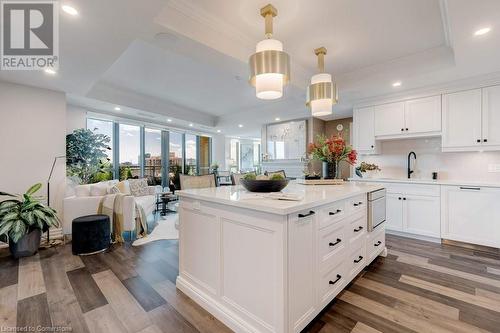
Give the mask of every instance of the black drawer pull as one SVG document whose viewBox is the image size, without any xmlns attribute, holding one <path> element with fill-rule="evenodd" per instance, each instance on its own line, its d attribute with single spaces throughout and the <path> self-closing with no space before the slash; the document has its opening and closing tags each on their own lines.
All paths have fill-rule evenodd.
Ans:
<svg viewBox="0 0 500 333">
<path fill-rule="evenodd" d="M 402 198 L 400 197 L 398 197 L 398 200 L 402 200 Z"/>
<path fill-rule="evenodd" d="M 357 232 L 358 232 L 362 230 L 363 228 L 364 227 L 360 226 L 352 231 Z"/>
<path fill-rule="evenodd" d="M 355 206 L 359 206 L 363 204 L 363 202 L 360 202 L 352 204 Z"/>
<path fill-rule="evenodd" d="M 338 209 L 334 212 L 329 212 L 329 215 L 335 215 L 341 212 L 343 210 Z"/>
<path fill-rule="evenodd" d="M 337 274 L 336 277 L 337 278 L 333 281 L 330 280 L 329 283 L 331 285 L 333 285 L 339 281 L 342 277 L 341 275 Z"/>
<path fill-rule="evenodd" d="M 460 187 L 461 190 L 480 190 L 480 187 Z"/>
<path fill-rule="evenodd" d="M 407 198 L 405 197 L 403 197 L 403 200 L 407 200 Z"/>
<path fill-rule="evenodd" d="M 482 141 L 479 139 L 477 139 L 477 142 L 480 143 Z"/>
<path fill-rule="evenodd" d="M 331 247 L 332 247 L 338 244 L 342 241 L 340 238 L 337 238 L 336 242 L 334 243 L 330 242 L 329 245 Z"/>
<path fill-rule="evenodd" d="M 487 142 L 487 139 L 483 139 L 483 142 Z"/>
<path fill-rule="evenodd" d="M 298 214 L 299 219 L 300 218 L 304 218 L 315 214 L 315 212 L 311 210 L 312 211 L 308 211 L 310 212 L 306 214 Z"/>
<path fill-rule="evenodd" d="M 373 245 L 376 247 L 380 246 L 382 242 L 380 241 L 379 241 Z"/>
<path fill-rule="evenodd" d="M 408 131 L 408 128 L 404 129 L 407 131 Z"/>
<path fill-rule="evenodd" d="M 363 258 L 363 256 L 359 256 L 358 259 L 354 260 L 354 263 L 359 263 Z"/>
<path fill-rule="evenodd" d="M 401 128 L 401 131 L 404 131 L 404 128 Z"/>
</svg>

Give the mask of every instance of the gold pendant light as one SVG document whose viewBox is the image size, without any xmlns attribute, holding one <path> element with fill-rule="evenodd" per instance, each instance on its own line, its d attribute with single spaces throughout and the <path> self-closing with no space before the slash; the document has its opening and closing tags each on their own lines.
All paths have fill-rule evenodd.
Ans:
<svg viewBox="0 0 500 333">
<path fill-rule="evenodd" d="M 338 102 L 338 93 L 336 84 L 332 80 L 332 75 L 325 73 L 324 58 L 327 52 L 325 46 L 314 50 L 314 51 L 318 58 L 318 69 L 319 73 L 315 75 L 311 78 L 311 83 L 307 89 L 307 99 L 306 104 L 311 110 L 312 116 L 315 117 L 326 116 L 332 114 L 332 106 Z"/>
<path fill-rule="evenodd" d="M 281 98 L 283 95 L 283 86 L 289 82 L 290 74 L 289 55 L 283 51 L 283 44 L 276 39 L 272 39 L 273 29 L 273 17 L 277 16 L 277 9 L 270 4 L 261 9 L 260 13 L 265 19 L 265 39 L 259 42 L 256 47 L 256 53 L 250 56 L 249 60 L 250 72 L 250 77 L 249 81 L 256 89 L 256 98 L 269 100 Z"/>
</svg>

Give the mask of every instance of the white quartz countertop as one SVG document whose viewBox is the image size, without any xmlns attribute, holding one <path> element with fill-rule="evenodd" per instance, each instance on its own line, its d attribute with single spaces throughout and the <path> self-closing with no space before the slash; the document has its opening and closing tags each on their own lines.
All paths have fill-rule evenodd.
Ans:
<svg viewBox="0 0 500 333">
<path fill-rule="evenodd" d="M 371 184 L 352 182 L 347 182 L 342 185 L 302 185 L 293 181 L 281 192 L 297 194 L 303 199 L 299 201 L 289 201 L 264 198 L 265 194 L 255 193 L 249 192 L 240 185 L 236 186 L 226 186 L 211 188 L 195 189 L 176 191 L 181 198 L 184 197 L 244 208 L 280 215 L 285 215 L 298 212 L 307 209 L 335 202 L 344 199 L 384 188 L 379 184 Z"/>
<path fill-rule="evenodd" d="M 391 178 L 349 178 L 350 181 L 360 182 L 381 183 L 392 183 L 415 184 L 438 185 L 461 186 L 489 187 L 500 187 L 500 182 L 469 181 L 455 180 L 443 180 L 421 179 Z"/>
</svg>

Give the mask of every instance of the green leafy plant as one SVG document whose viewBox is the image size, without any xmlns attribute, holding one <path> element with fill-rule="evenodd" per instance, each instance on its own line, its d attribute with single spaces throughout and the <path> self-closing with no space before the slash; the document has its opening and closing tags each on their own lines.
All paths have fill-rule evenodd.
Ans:
<svg viewBox="0 0 500 333">
<path fill-rule="evenodd" d="M 243 179 L 248 180 L 256 180 L 257 177 L 255 173 L 248 173 L 244 175 L 243 178 Z"/>
<path fill-rule="evenodd" d="M 106 154 L 106 150 L 112 150 L 109 146 L 110 138 L 103 134 L 99 134 L 87 129 L 78 129 L 66 136 L 67 175 L 71 177 L 77 177 L 84 185 L 93 182 L 95 173 L 106 173 L 110 171 L 111 167 L 110 161 Z"/>
<path fill-rule="evenodd" d="M 59 220 L 56 211 L 50 207 L 44 205 L 39 202 L 39 197 L 34 195 L 41 187 L 42 183 L 37 183 L 28 189 L 24 195 L 15 195 L 3 192 L 0 192 L 0 197 L 3 196 L 13 197 L 15 199 L 8 199 L 0 202 L 0 235 L 7 235 L 12 242 L 16 243 L 26 234 L 36 229 L 46 230 L 52 226 L 59 227 Z"/>
<path fill-rule="evenodd" d="M 269 180 L 283 180 L 286 179 L 282 176 L 284 175 L 279 174 L 274 174 L 270 176 Z"/>
</svg>

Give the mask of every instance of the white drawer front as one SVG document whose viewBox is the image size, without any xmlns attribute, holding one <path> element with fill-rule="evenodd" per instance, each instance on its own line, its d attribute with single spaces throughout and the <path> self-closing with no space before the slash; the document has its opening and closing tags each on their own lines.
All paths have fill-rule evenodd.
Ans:
<svg viewBox="0 0 500 333">
<path fill-rule="evenodd" d="M 367 210 L 367 198 L 366 194 L 364 194 L 348 199 L 347 200 L 346 205 L 347 205 L 346 209 L 349 213 L 353 213 L 362 211 L 366 212 Z"/>
<path fill-rule="evenodd" d="M 368 263 L 370 263 L 373 259 L 379 255 L 381 251 L 385 248 L 385 225 L 377 227 L 372 233 L 368 234 L 366 247 L 366 251 Z"/>
<path fill-rule="evenodd" d="M 319 298 L 322 307 L 330 302 L 342 289 L 348 281 L 346 268 L 345 261 L 340 261 L 332 268 L 324 272 L 320 275 L 318 288 Z"/>
<path fill-rule="evenodd" d="M 436 196 L 440 196 L 440 185 L 413 184 L 386 183 L 383 184 L 386 189 L 387 193 L 398 194 L 413 195 Z"/>
<path fill-rule="evenodd" d="M 347 234 L 348 235 L 350 240 L 350 244 L 356 243 L 359 239 L 363 238 L 366 236 L 367 228 L 367 218 L 366 214 L 359 214 L 354 216 L 347 226 L 348 229 Z M 356 246 L 358 245 L 353 245 Z"/>
<path fill-rule="evenodd" d="M 339 222 L 342 218 L 346 216 L 346 201 L 341 201 L 328 206 L 327 206 L 321 210 L 320 219 L 320 228 L 323 228 L 335 223 Z"/>
<path fill-rule="evenodd" d="M 330 269 L 337 261 L 342 260 L 345 256 L 345 252 L 348 247 L 349 240 L 346 236 L 346 227 L 344 223 L 337 223 L 321 230 L 318 235 L 318 242 L 319 264 L 320 270 L 323 271 Z"/>
<path fill-rule="evenodd" d="M 345 265 L 349 267 L 349 280 L 350 280 L 358 274 L 365 267 L 366 263 L 365 239 L 363 239 L 363 241 L 355 245 L 359 245 L 360 246 L 354 249 L 356 250 L 350 251 L 350 256 L 349 256 L 347 265 Z"/>
</svg>

